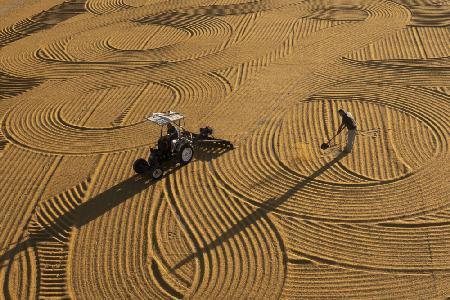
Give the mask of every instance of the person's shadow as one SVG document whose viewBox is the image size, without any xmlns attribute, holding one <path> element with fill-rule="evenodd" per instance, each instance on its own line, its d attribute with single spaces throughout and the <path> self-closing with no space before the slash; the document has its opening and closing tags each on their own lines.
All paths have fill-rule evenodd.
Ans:
<svg viewBox="0 0 450 300">
<path fill-rule="evenodd" d="M 195 258 L 202 259 L 202 255 L 207 253 L 222 245 L 223 243 L 237 235 L 253 224 L 266 217 L 267 214 L 275 210 L 290 198 L 297 192 L 306 186 L 312 181 L 348 154 L 342 151 L 341 153 L 312 174 L 300 181 L 295 185 L 290 188 L 278 198 L 271 198 L 259 204 L 257 208 L 251 213 L 231 226 L 231 227 L 226 230 L 219 236 L 204 247 L 195 246 L 196 252 L 187 256 L 174 265 L 170 270 L 171 274 L 178 269 L 190 262 Z"/>
</svg>

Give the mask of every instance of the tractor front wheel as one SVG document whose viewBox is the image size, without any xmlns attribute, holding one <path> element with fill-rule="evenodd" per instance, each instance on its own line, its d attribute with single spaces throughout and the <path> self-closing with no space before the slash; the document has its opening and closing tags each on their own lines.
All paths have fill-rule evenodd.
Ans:
<svg viewBox="0 0 450 300">
<path fill-rule="evenodd" d="M 163 175 L 163 171 L 161 167 L 157 166 L 150 166 L 149 170 L 150 176 L 151 174 L 152 179 L 157 180 L 161 179 Z"/>
</svg>

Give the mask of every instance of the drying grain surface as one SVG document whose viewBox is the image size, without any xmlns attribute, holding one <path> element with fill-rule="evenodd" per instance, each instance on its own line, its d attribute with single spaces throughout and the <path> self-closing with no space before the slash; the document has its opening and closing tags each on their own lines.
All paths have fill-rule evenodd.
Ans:
<svg viewBox="0 0 450 300">
<path fill-rule="evenodd" d="M 450 47 L 450 2 L 434 0 L 308 0 L 192 0 L 176 1 L 142 0 L 51 0 L 17 1 L 0 1 L 0 278 L 2 299 L 68 298 L 77 299 L 367 299 L 444 299 L 450 296 Z M 158 138 L 160 129 L 143 119 L 153 112 L 175 110 L 187 115 L 186 126 L 193 131 L 208 124 L 215 129 L 214 135 L 232 141 L 234 150 L 198 146 L 191 164 L 169 168 L 158 182 L 132 172 L 133 160 L 147 156 L 149 148 Z M 330 138 L 339 126 L 339 107 L 352 112 L 359 126 L 353 153 L 343 154 L 344 133 L 325 151 L 319 145 Z"/>
</svg>

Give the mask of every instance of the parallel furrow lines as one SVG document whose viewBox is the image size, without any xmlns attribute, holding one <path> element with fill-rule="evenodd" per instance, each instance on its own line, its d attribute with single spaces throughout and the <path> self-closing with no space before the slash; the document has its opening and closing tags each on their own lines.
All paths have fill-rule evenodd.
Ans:
<svg viewBox="0 0 450 300">
<path fill-rule="evenodd" d="M 0 205 L 2 208 L 0 215 L 2 229 L 0 235 L 0 249 L 2 249 L 1 259 L 0 280 L 4 283 L 5 291 L 10 284 L 17 283 L 21 280 L 26 280 L 18 284 L 27 286 L 31 286 L 34 276 L 20 276 L 15 278 L 16 273 L 10 271 L 16 258 L 23 260 L 22 251 L 25 251 L 26 262 L 23 264 L 23 268 L 32 267 L 32 258 L 27 250 L 28 245 L 26 241 L 20 241 L 23 237 L 22 229 L 25 228 L 28 221 L 32 215 L 33 210 L 55 169 L 60 161 L 60 157 L 42 155 L 18 148 L 14 145 L 10 145 L 2 151 L 0 174 L 0 190 L 2 195 Z"/>
<path fill-rule="evenodd" d="M 450 184 L 446 167 L 450 162 L 449 52 L 448 45 L 448 1 L 420 0 L 391 1 L 265 0 L 258 1 L 220 0 L 146 1 L 142 0 L 71 0 L 0 30 L 0 122 L 0 187 L 1 191 L 0 274 L 5 298 L 175 299 L 382 298 L 444 298 L 449 296 L 450 268 Z M 159 182 L 133 172 L 133 160 L 148 156 L 149 144 L 158 139 L 161 130 L 145 120 L 152 112 L 174 110 L 187 115 L 185 126 L 195 133 L 198 127 L 212 126 L 215 136 L 233 141 L 234 148 L 211 147 L 206 143 L 195 144 L 193 161 L 186 165 L 164 165 L 164 176 Z M 324 151 L 319 146 L 334 135 L 341 121 L 337 111 L 340 107 L 356 116 L 358 131 L 353 153 L 345 154 L 340 150 L 346 142 L 345 131 Z"/>
<path fill-rule="evenodd" d="M 74 212 L 81 203 L 86 193 L 90 183 L 90 177 L 76 186 L 67 190 L 63 193 L 43 202 L 40 202 L 28 227 L 30 238 L 34 241 L 34 245 L 39 273 L 39 277 L 37 298 L 46 299 L 50 297 L 56 297 L 65 298 L 69 297 L 67 289 L 67 276 L 66 272 L 69 249 L 69 241 L 72 228 L 75 222 L 75 217 Z"/>
<path fill-rule="evenodd" d="M 12 76 L 6 73 L 0 72 L 0 84 L 1 88 L 0 93 L 0 101 L 4 99 L 16 96 L 31 89 L 35 86 L 39 85 L 43 80 L 36 78 L 24 78 Z"/>
<path fill-rule="evenodd" d="M 87 0 L 70 0 L 65 2 L 33 16 L 31 18 L 22 20 L 11 26 L 3 29 L 0 32 L 0 47 L 21 39 L 25 36 L 47 29 L 51 28 L 55 25 L 81 13 L 85 12 L 84 5 Z"/>
<path fill-rule="evenodd" d="M 327 298 L 334 298 L 359 299 L 402 298 L 406 297 L 411 299 L 428 298 L 439 299 L 448 295 L 448 284 L 449 276 L 445 274 L 439 275 L 432 274 L 424 275 L 379 274 L 356 270 L 351 270 L 323 264 L 288 264 L 288 274 L 282 299 L 301 298 L 316 299 Z"/>
<path fill-rule="evenodd" d="M 291 252 L 300 255 L 304 255 L 313 260 L 330 262 L 341 266 L 363 270 L 402 273 L 413 273 L 417 274 L 437 272 L 448 273 L 449 267 L 447 257 L 450 250 L 450 245 L 446 241 L 445 236 L 449 235 L 449 226 L 414 228 L 392 226 L 335 224 L 312 222 L 302 222 L 289 218 L 282 218 L 281 222 L 284 229 L 286 246 Z"/>
<path fill-rule="evenodd" d="M 448 57 L 450 54 L 448 46 L 448 40 L 450 35 L 449 31 L 443 28 L 436 28 L 432 27 L 428 28 L 413 27 L 409 27 L 399 31 L 395 34 L 367 46 L 351 53 L 347 57 L 354 60 L 363 61 L 373 60 L 377 61 L 384 60 L 407 59 L 426 59 L 444 57 Z"/>
<path fill-rule="evenodd" d="M 76 295 L 87 295 L 94 298 L 115 298 L 119 297 L 156 298 L 163 298 L 163 294 L 156 286 L 156 282 L 149 282 L 150 274 L 149 246 L 147 239 L 141 237 L 146 235 L 150 220 L 148 212 L 152 203 L 149 199 L 158 199 L 158 189 L 152 187 L 147 177 L 131 176 L 132 168 L 117 168 L 117 166 L 126 165 L 131 166 L 132 160 L 140 155 L 145 155 L 141 148 L 139 151 L 128 151 L 114 154 L 104 155 L 101 163 L 93 177 L 97 178 L 91 191 L 78 210 L 75 234 L 73 238 L 73 246 L 71 250 L 69 266 L 72 288 Z"/>
</svg>

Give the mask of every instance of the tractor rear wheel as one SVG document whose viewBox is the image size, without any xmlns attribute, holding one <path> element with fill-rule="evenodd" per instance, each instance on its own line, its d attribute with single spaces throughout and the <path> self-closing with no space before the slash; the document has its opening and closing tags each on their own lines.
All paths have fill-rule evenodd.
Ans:
<svg viewBox="0 0 450 300">
<path fill-rule="evenodd" d="M 183 165 L 188 163 L 192 160 L 194 152 L 193 147 L 188 143 L 184 144 L 186 145 L 181 146 L 180 150 L 178 154 L 180 163 Z"/>
<path fill-rule="evenodd" d="M 143 158 L 139 158 L 134 162 L 133 167 L 134 171 L 139 174 L 143 174 L 147 172 L 149 170 L 149 166 L 148 162 L 144 159 Z"/>
</svg>

